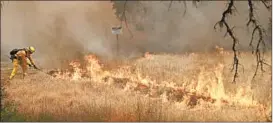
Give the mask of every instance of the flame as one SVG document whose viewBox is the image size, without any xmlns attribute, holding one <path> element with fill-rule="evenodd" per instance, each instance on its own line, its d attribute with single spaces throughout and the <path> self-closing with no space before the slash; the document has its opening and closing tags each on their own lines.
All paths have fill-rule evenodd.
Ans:
<svg viewBox="0 0 273 123">
<path fill-rule="evenodd" d="M 98 78 L 100 79 L 99 80 L 103 77 L 99 75 L 103 75 L 108 73 L 106 72 L 102 72 L 102 68 L 103 66 L 99 61 L 98 57 L 92 54 L 89 55 L 85 56 L 85 60 L 87 63 L 86 67 L 87 71 L 87 72 L 92 79 L 93 80 L 95 81 L 98 80 L 97 78 Z"/>
<path fill-rule="evenodd" d="M 218 53 L 223 54 L 224 52 L 224 48 L 222 48 L 216 45 L 215 48 Z"/>
<path fill-rule="evenodd" d="M 253 95 L 251 90 L 250 87 L 241 87 L 237 89 L 237 92 L 233 99 L 234 102 L 236 103 L 243 104 L 248 106 L 257 105 L 257 102 L 253 100 Z"/>
<path fill-rule="evenodd" d="M 145 58 L 152 58 L 152 54 L 148 53 L 150 52 L 145 52 L 144 57 Z"/>
<path fill-rule="evenodd" d="M 97 57 L 95 55 L 91 54 L 92 55 L 87 55 L 84 57 L 85 63 L 85 67 L 81 68 L 82 64 L 78 61 L 71 61 L 69 64 L 69 66 L 71 66 L 73 70 L 74 71 L 70 71 L 68 70 L 62 71 L 58 69 L 56 74 L 54 74 L 55 78 L 64 79 L 79 80 L 85 78 L 82 76 L 92 77 L 92 79 L 96 79 L 99 75 L 107 75 L 108 73 L 104 71 L 102 71 L 102 66 L 103 66 L 99 61 Z"/>
<path fill-rule="evenodd" d="M 180 103 L 185 103 L 182 105 L 188 105 L 193 106 L 198 104 L 201 105 L 205 105 L 205 103 L 209 103 L 216 106 L 228 105 L 232 105 L 234 104 L 238 105 L 251 106 L 255 106 L 259 104 L 253 100 L 253 96 L 252 91 L 249 87 L 240 87 L 235 95 L 225 93 L 225 88 L 223 82 L 223 77 L 224 65 L 221 61 L 212 66 L 207 68 L 203 65 L 201 65 L 199 72 L 195 73 L 197 74 L 196 79 L 189 82 L 185 82 L 179 86 L 175 84 L 177 83 L 164 81 L 159 83 L 152 79 L 148 76 L 142 76 L 140 71 L 131 72 L 132 66 L 125 65 L 120 67 L 114 71 L 110 71 L 102 70 L 103 66 L 97 56 L 92 54 L 84 56 L 85 64 L 83 68 L 79 61 L 73 61 L 68 64 L 73 68 L 73 72 L 69 71 L 61 72 L 60 69 L 57 74 L 57 78 L 66 79 L 77 80 L 84 79 L 83 75 L 87 75 L 87 77 L 91 78 L 95 82 L 101 82 L 105 81 L 110 86 L 120 81 L 113 78 L 124 78 L 128 79 L 122 91 L 141 91 L 146 95 L 156 97 L 162 99 L 163 102 L 168 102 L 172 95 L 177 95 L 172 98 L 183 98 Z M 224 55 L 223 48 L 216 47 L 218 54 Z M 152 55 L 146 51 L 144 59 L 148 59 L 152 57 Z M 170 91 L 163 91 L 161 94 L 159 91 L 160 88 L 168 88 Z M 194 56 L 199 55 L 195 53 L 192 53 L 189 55 Z M 108 81 L 104 80 L 105 78 L 109 78 Z"/>
<path fill-rule="evenodd" d="M 73 61 L 68 64 L 71 66 L 72 66 L 74 71 L 72 76 L 72 80 L 79 80 L 81 78 L 82 72 L 81 73 L 82 70 L 78 67 L 80 67 L 80 63 L 76 61 Z"/>
</svg>

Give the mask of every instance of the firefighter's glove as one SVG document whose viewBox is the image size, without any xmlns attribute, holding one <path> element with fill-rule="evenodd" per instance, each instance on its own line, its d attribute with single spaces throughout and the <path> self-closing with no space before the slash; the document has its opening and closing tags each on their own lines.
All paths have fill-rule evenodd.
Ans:
<svg viewBox="0 0 273 123">
<path fill-rule="evenodd" d="M 30 64 L 27 65 L 30 67 L 32 67 L 32 65 Z"/>
</svg>

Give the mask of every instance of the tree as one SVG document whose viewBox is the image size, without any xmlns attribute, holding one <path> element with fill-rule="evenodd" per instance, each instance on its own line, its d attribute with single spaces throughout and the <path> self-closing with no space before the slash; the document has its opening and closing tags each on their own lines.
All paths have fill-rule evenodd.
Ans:
<svg viewBox="0 0 273 123">
<path fill-rule="evenodd" d="M 268 30 L 263 28 L 257 19 L 257 15 L 254 13 L 256 12 L 255 8 L 256 4 L 261 3 L 270 11 L 272 6 L 270 1 L 262 0 L 258 1 L 248 0 L 247 3 L 249 8 L 248 9 L 248 16 L 249 18 L 246 24 L 247 28 L 252 26 L 252 32 L 251 39 L 249 43 L 249 45 L 252 49 L 252 53 L 255 54 L 257 63 L 255 72 L 253 76 L 253 78 L 255 77 L 260 67 L 261 72 L 265 72 L 263 66 L 266 65 L 270 66 L 269 64 L 264 61 L 264 56 L 263 56 L 266 50 L 266 45 L 265 41 L 266 37 L 271 37 L 271 33 L 268 36 L 267 32 L 271 32 L 271 27 Z M 239 42 L 233 31 L 235 27 L 232 27 L 227 21 L 228 15 L 232 15 L 236 12 L 238 12 L 235 6 L 236 2 L 233 0 L 229 0 L 227 8 L 223 11 L 221 19 L 220 19 L 214 26 L 215 31 L 219 26 L 221 30 L 221 28 L 225 28 L 226 30 L 225 36 L 229 35 L 229 36 L 232 40 L 232 48 L 234 56 L 232 71 L 234 71 L 233 83 L 234 82 L 235 83 L 238 76 L 238 67 L 240 64 L 238 57 L 239 52 L 236 46 L 240 43 Z M 133 2 L 127 2 L 127 0 L 125 1 L 112 1 L 113 3 L 113 7 L 116 11 L 116 15 L 121 22 L 123 21 L 126 23 L 126 27 L 128 28 L 127 24 L 126 13 L 131 14 L 133 9 L 137 9 L 142 8 L 144 12 L 146 12 L 146 8 L 142 6 L 141 8 L 141 1 Z M 197 8 L 199 3 L 201 3 L 201 1 L 197 0 L 193 0 L 192 2 Z M 184 6 L 185 10 L 182 15 L 185 15 L 187 8 L 186 1 L 183 1 Z M 168 10 L 172 7 L 173 1 L 173 0 L 169 2 Z M 255 35 L 259 39 L 255 40 L 254 40 Z M 270 19 L 270 26 L 271 24 L 271 17 L 269 17 Z M 253 45 L 254 42 L 256 42 L 256 46 Z M 180 0 L 179 3 L 183 3 Z M 134 25 L 137 26 L 138 24 Z"/>
</svg>

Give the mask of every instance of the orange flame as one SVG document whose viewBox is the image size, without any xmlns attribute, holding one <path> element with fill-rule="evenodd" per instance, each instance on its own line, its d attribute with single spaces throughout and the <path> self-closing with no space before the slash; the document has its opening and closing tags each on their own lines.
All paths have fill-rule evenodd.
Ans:
<svg viewBox="0 0 273 123">
<path fill-rule="evenodd" d="M 71 66 L 72 66 L 74 71 L 72 76 L 72 80 L 79 80 L 80 79 L 82 74 L 82 70 L 80 68 L 80 63 L 76 61 L 73 61 L 68 64 Z"/>
<path fill-rule="evenodd" d="M 69 77 L 69 72 L 65 72 L 61 75 L 59 74 L 58 78 L 68 78 L 75 80 L 83 79 L 82 76 L 83 74 L 87 74 L 91 77 L 94 82 L 101 82 L 106 76 L 110 76 L 118 78 L 128 78 L 129 82 L 127 82 L 124 88 L 124 91 L 143 91 L 149 93 L 145 95 L 155 95 L 160 87 L 172 89 L 169 93 L 176 93 L 184 95 L 184 101 L 180 103 L 182 103 L 193 105 L 198 102 L 201 104 L 205 101 L 215 104 L 215 106 L 219 106 L 233 104 L 238 104 L 248 106 L 258 105 L 252 98 L 251 88 L 242 88 L 244 87 L 238 89 L 236 95 L 228 95 L 225 91 L 223 83 L 223 78 L 224 64 L 220 62 L 213 66 L 209 68 L 201 67 L 199 73 L 197 73 L 197 80 L 190 81 L 189 83 L 184 83 L 180 87 L 173 82 L 159 82 L 162 84 L 158 84 L 154 81 L 148 76 L 142 77 L 140 71 L 135 71 L 134 73 L 130 72 L 132 66 L 125 66 L 121 67 L 115 71 L 103 71 L 102 69 L 103 65 L 101 64 L 97 56 L 91 54 L 84 57 L 86 64 L 85 68 L 80 68 L 81 66 L 80 62 L 74 61 L 70 62 L 69 66 L 72 66 L 73 70 L 70 77 Z M 164 92 L 159 95 L 158 99 L 160 97 L 165 103 L 171 95 Z M 145 52 L 145 59 L 151 58 L 152 56 L 149 52 Z M 223 54 L 223 48 L 215 47 L 220 50 L 218 51 Z M 112 81 L 108 81 L 108 85 L 114 84 L 113 79 Z M 198 54 L 192 53 L 191 56 L 195 56 Z"/>
<path fill-rule="evenodd" d="M 151 58 L 152 56 L 149 52 L 145 52 L 144 57 L 145 58 Z"/>
</svg>

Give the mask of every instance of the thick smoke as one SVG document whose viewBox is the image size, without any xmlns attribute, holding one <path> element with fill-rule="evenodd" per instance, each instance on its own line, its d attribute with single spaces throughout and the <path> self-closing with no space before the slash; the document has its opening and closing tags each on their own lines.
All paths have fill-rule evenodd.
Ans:
<svg viewBox="0 0 273 123">
<path fill-rule="evenodd" d="M 35 46 L 37 50 L 34 56 L 37 62 L 45 67 L 58 67 L 64 62 L 77 58 L 78 60 L 86 53 L 92 53 L 109 58 L 115 57 L 116 51 L 116 36 L 111 33 L 111 27 L 121 24 L 115 15 L 115 10 L 112 9 L 112 3 L 108 1 L 101 2 L 97 1 L 10 1 L 5 3 L 1 12 L 1 56 L 2 60 L 7 60 L 8 52 L 14 48 L 22 48 L 28 46 Z M 160 2 L 154 1 L 141 2 L 142 7 L 135 9 L 130 13 L 126 14 L 130 29 L 133 34 L 133 39 L 123 23 L 123 34 L 119 36 L 120 55 L 129 57 L 138 55 L 142 52 L 148 51 L 153 52 L 162 52 L 177 53 L 193 51 L 207 51 L 216 45 L 220 45 L 227 49 L 231 49 L 232 41 L 229 37 L 223 38 L 225 31 L 224 27 L 221 32 L 216 32 L 213 28 L 214 24 L 221 19 L 222 13 L 227 7 L 225 1 L 210 1 L 202 2 L 197 8 L 191 4 L 191 1 L 187 2 L 186 14 L 183 16 L 185 9 L 183 2 L 174 1 L 168 12 L 169 1 Z M 229 16 L 229 21 L 231 25 L 236 26 L 234 31 L 240 42 L 240 49 L 250 49 L 248 45 L 250 39 L 251 29 L 248 33 L 246 26 L 248 18 L 248 6 L 246 1 L 237 2 L 235 3 L 238 13 L 235 13 L 235 16 Z M 260 23 L 266 28 L 268 27 L 268 19 L 271 15 L 262 4 L 257 4 L 258 11 L 256 14 Z"/>
<path fill-rule="evenodd" d="M 111 33 L 111 26 L 116 25 L 117 21 L 113 13 L 111 2 L 102 2 L 90 1 L 84 2 L 68 1 L 64 2 L 50 1 L 45 2 L 37 1 L 9 1 L 4 7 L 1 13 L 2 14 L 1 25 L 2 25 L 1 32 L 1 52 L 2 60 L 7 60 L 9 51 L 15 48 L 23 48 L 29 46 L 36 46 L 37 51 L 34 55 L 38 64 L 40 64 L 45 67 L 59 67 L 64 62 L 75 59 L 80 59 L 86 53 L 94 53 L 105 56 L 110 57 L 112 56 L 111 44 L 115 38 Z"/>
</svg>

